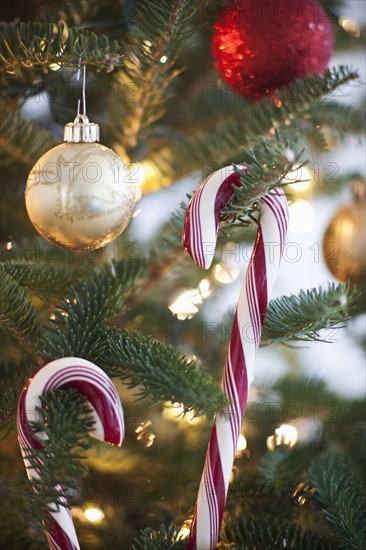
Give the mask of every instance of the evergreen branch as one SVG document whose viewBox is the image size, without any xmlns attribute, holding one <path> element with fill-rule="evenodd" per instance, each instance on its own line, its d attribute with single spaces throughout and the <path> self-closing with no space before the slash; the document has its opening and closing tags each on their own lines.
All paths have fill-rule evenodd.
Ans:
<svg viewBox="0 0 366 550">
<path fill-rule="evenodd" d="M 84 458 L 80 453 L 89 449 L 91 445 L 87 434 L 93 430 L 93 416 L 86 403 L 85 398 L 71 387 L 70 389 L 53 391 L 41 397 L 42 406 L 36 409 L 40 416 L 38 421 L 30 422 L 30 428 L 33 432 L 33 436 L 40 444 L 39 448 L 27 449 L 30 467 L 41 471 L 40 478 L 33 478 L 30 482 L 35 492 L 27 494 L 27 511 L 34 523 L 36 514 L 38 520 L 43 519 L 47 521 L 47 513 L 65 505 L 63 498 L 68 498 L 67 490 L 79 488 L 77 480 L 86 469 L 80 459 Z"/>
<path fill-rule="evenodd" d="M 288 162 L 285 156 L 286 149 L 290 146 L 289 142 L 283 142 L 276 131 L 276 141 L 272 142 L 264 138 L 259 138 L 254 150 L 243 149 L 242 158 L 247 170 L 245 174 L 234 166 L 240 175 L 240 186 L 233 186 L 234 195 L 222 209 L 220 220 L 222 229 L 226 227 L 232 228 L 233 221 L 238 226 L 249 226 L 253 221 L 253 215 L 261 209 L 260 201 L 263 196 L 278 186 L 283 185 L 286 177 L 295 167 L 301 167 L 300 158 L 303 152 L 299 153 L 293 162 Z M 162 255 L 166 256 L 172 252 L 177 253 L 179 249 L 183 253 L 182 242 L 182 236 L 185 212 L 189 206 L 182 201 L 180 210 L 173 213 L 168 222 L 164 226 L 156 240 L 159 244 L 159 252 L 158 257 Z M 152 260 L 157 257 L 154 248 L 149 255 Z M 291 183 L 296 183 L 296 181 L 291 178 Z"/>
<path fill-rule="evenodd" d="M 21 550 L 48 550 L 49 547 L 44 534 L 44 527 L 40 522 L 34 521 L 34 518 L 27 520 L 23 511 L 24 505 L 24 483 L 29 483 L 23 478 L 16 481 L 8 479 L 3 475 L 1 481 L 2 503 L 2 512 L 0 515 L 0 522 L 1 544 L 4 549 Z"/>
<path fill-rule="evenodd" d="M 122 133 L 122 141 L 127 148 L 132 148 L 136 146 L 139 134 L 142 129 L 152 124 L 164 114 L 164 105 L 168 96 L 167 90 L 171 82 L 180 72 L 175 66 L 182 47 L 187 40 L 194 32 L 194 28 L 190 24 L 199 6 L 198 0 L 175 0 L 172 4 L 171 0 L 145 0 L 139 4 L 134 23 L 127 39 L 125 70 L 118 77 L 117 86 L 132 86 L 133 96 L 130 101 L 125 101 L 114 106 L 113 117 L 117 124 L 115 128 L 116 138 L 120 142 Z M 115 107 L 120 111 L 119 115 L 115 113 Z M 124 126 L 118 126 L 119 119 Z"/>
<path fill-rule="evenodd" d="M 32 302 L 27 297 L 24 291 L 16 281 L 7 274 L 3 272 L 0 282 L 0 328 L 3 333 L 16 338 L 24 342 L 24 338 L 34 335 L 39 333 L 39 328 L 36 313 Z"/>
<path fill-rule="evenodd" d="M 181 528 L 175 524 L 171 524 L 167 527 L 163 524 L 159 526 L 158 531 L 154 531 L 150 528 L 147 528 L 140 531 L 139 538 L 135 538 L 133 542 L 132 550 L 184 550 L 187 541 L 182 541 Z"/>
<path fill-rule="evenodd" d="M 334 550 L 339 547 L 326 539 L 308 530 L 302 532 L 301 525 L 290 523 L 285 521 L 279 522 L 269 518 L 251 519 L 239 518 L 236 520 L 233 519 L 227 522 L 222 531 L 222 538 L 225 543 L 229 543 L 232 550 L 268 550 L 266 549 L 277 550 L 289 549 L 296 550 Z M 234 540 L 235 547 L 232 545 Z"/>
<path fill-rule="evenodd" d="M 121 300 L 141 275 L 142 265 L 137 262 L 127 262 L 121 261 L 114 264 L 105 266 L 101 271 L 92 273 L 90 277 L 85 280 L 80 280 L 78 284 L 70 288 L 64 300 L 62 300 L 54 314 L 54 318 L 48 326 L 49 334 L 44 341 L 45 348 L 42 353 L 43 357 L 49 360 L 65 356 L 71 356 L 82 357 L 93 362 L 98 362 L 107 350 L 108 344 L 107 336 L 109 327 L 108 320 L 122 310 Z"/>
<path fill-rule="evenodd" d="M 40 68 L 46 73 L 54 64 L 58 67 L 69 67 L 78 68 L 81 58 L 83 63 L 96 66 L 97 68 L 110 70 L 110 58 L 114 58 L 114 65 L 121 65 L 123 56 L 121 47 L 116 41 L 110 42 L 107 36 L 100 36 L 82 29 L 67 28 L 64 24 L 29 22 L 30 23 L 9 24 L 1 23 L 0 28 L 0 72 L 13 73 L 20 68 L 34 67 Z"/>
<path fill-rule="evenodd" d="M 151 398 L 155 404 L 161 401 L 179 402 L 183 404 L 186 412 L 193 409 L 197 415 L 206 414 L 209 418 L 225 403 L 225 399 L 219 387 L 214 384 L 210 376 L 198 367 L 194 361 L 190 361 L 171 346 L 155 340 L 136 332 L 130 337 L 127 332 L 112 330 L 110 334 L 110 357 L 107 362 L 111 367 L 104 366 L 109 375 L 118 377 L 131 388 L 139 387 L 138 394 L 141 398 Z"/>
<path fill-rule="evenodd" d="M 278 342 L 305 341 L 315 341 L 330 342 L 335 341 L 330 337 L 321 337 L 318 331 L 337 327 L 349 319 L 351 310 L 357 298 L 357 292 L 343 283 L 336 286 L 333 282 L 325 289 L 300 290 L 299 294 L 282 297 L 270 301 L 266 314 L 262 334 L 262 345 L 268 345 Z"/>
<path fill-rule="evenodd" d="M 23 384 L 26 378 L 30 372 L 34 369 L 27 359 L 20 361 L 16 361 L 12 358 L 8 361 L 4 361 L 6 360 L 0 362 L 0 387 L 4 392 L 11 387 L 15 387 L 17 388 Z"/>
<path fill-rule="evenodd" d="M 42 265 L 46 263 L 49 265 L 53 263 L 60 267 L 70 270 L 71 273 L 74 268 L 79 273 L 84 270 L 90 273 L 90 268 L 87 264 L 89 257 L 72 250 L 62 248 L 46 240 L 37 234 L 31 239 L 25 238 L 11 240 L 12 246 L 10 250 L 2 242 L 1 251 L 1 262 L 8 263 L 28 264 L 33 265 L 37 263 Z M 30 270 L 34 269 L 30 266 Z M 34 267 L 35 273 L 37 269 Z"/>
<path fill-rule="evenodd" d="M 269 99 L 244 107 L 241 102 L 235 103 L 228 115 L 223 112 L 221 120 L 214 119 L 211 125 L 194 133 L 181 133 L 175 142 L 163 147 L 150 155 L 149 160 L 155 164 L 163 175 L 174 180 L 195 169 L 199 169 L 210 164 L 218 168 L 231 163 L 241 161 L 243 146 L 247 146 L 260 135 L 264 136 L 278 128 L 285 128 L 295 120 L 301 120 L 304 116 L 304 112 L 321 102 L 322 98 L 336 91 L 340 86 L 358 78 L 358 73 L 348 67 L 341 66 L 336 68 L 326 70 L 323 76 L 310 76 L 280 90 L 278 94 L 280 101 L 279 107 Z"/>
<path fill-rule="evenodd" d="M 359 109 L 352 106 L 330 101 L 321 103 L 310 108 L 305 114 L 309 116 L 313 126 L 315 127 L 320 125 L 331 129 L 333 134 L 337 134 L 342 139 L 347 133 L 360 134 L 365 132 L 365 117 L 363 112 Z"/>
<path fill-rule="evenodd" d="M 18 163 L 22 167 L 30 167 L 51 147 L 59 143 L 49 131 L 34 124 L 28 119 L 21 116 L 19 112 L 11 110 L 7 105 L 0 101 L 0 138 L 1 164 L 4 165 L 14 163 Z"/>
<path fill-rule="evenodd" d="M 363 111 L 352 106 L 346 105 L 336 102 L 329 102 L 325 101 L 321 103 L 313 106 L 304 113 L 304 118 L 300 121 L 295 119 L 282 131 L 283 135 L 291 136 L 295 132 L 301 134 L 308 144 L 318 151 L 328 151 L 330 147 L 333 147 L 348 135 L 362 135 L 365 130 L 365 126 L 364 122 L 365 118 Z"/>
<path fill-rule="evenodd" d="M 20 362 L 12 360 L 8 361 L 0 362 L 0 392 L 1 396 L 0 403 L 0 439 L 7 436 L 9 432 L 13 430 L 15 423 L 18 400 L 21 389 L 26 379 L 34 369 L 30 361 L 24 360 Z"/>
<path fill-rule="evenodd" d="M 233 186 L 234 195 L 223 209 L 220 220 L 222 222 L 231 223 L 237 221 L 244 226 L 249 225 L 253 220 L 253 214 L 259 210 L 260 206 L 259 202 L 264 195 L 270 192 L 276 187 L 282 185 L 287 175 L 293 171 L 296 166 L 301 168 L 300 159 L 302 152 L 298 155 L 293 162 L 288 162 L 285 155 L 285 151 L 291 145 L 287 142 L 282 142 L 277 130 L 276 133 L 276 141 L 272 142 L 265 138 L 259 138 L 256 150 L 243 149 L 243 162 L 247 169 L 245 172 L 236 169 L 240 176 L 240 186 Z M 292 179 L 291 183 L 296 183 Z"/>
<path fill-rule="evenodd" d="M 329 450 L 315 459 L 310 467 L 310 476 L 313 481 L 312 485 L 316 488 L 315 499 L 327 519 L 333 526 L 335 536 L 343 541 L 341 548 L 345 549 L 362 550 L 366 547 L 366 526 L 364 520 L 364 512 L 366 508 L 366 494 L 361 488 L 361 483 L 352 472 L 352 467 L 346 457 L 335 451 Z"/>
<path fill-rule="evenodd" d="M 291 448 L 285 444 L 277 444 L 273 451 L 266 452 L 261 459 L 259 464 L 258 471 L 263 477 L 265 482 L 282 486 L 289 485 L 299 478 L 300 474 L 306 469 L 306 465 L 311 458 L 312 454 L 307 447 L 303 448 L 299 447 Z"/>
<path fill-rule="evenodd" d="M 314 403 L 321 403 L 331 402 L 335 403 L 339 402 L 340 398 L 326 386 L 328 385 L 324 380 L 316 378 L 309 378 L 304 375 L 298 376 L 286 376 L 276 381 L 272 386 L 273 391 L 281 396 L 281 401 L 285 402 L 301 402 L 304 407 L 310 408 Z M 343 409 L 345 405 L 341 399 Z"/>
<path fill-rule="evenodd" d="M 16 417 L 17 405 L 19 397 L 19 390 L 12 389 L 3 393 L 0 398 L 0 439 L 5 438 L 14 429 L 16 421 Z"/>
<path fill-rule="evenodd" d="M 0 265 L 0 274 L 6 273 L 14 279 L 21 287 L 30 292 L 34 293 L 55 292 L 59 293 L 64 291 L 75 277 L 76 269 L 72 271 L 64 265 L 57 265 L 44 262 L 40 263 L 32 262 L 21 262 L 13 261 L 11 262 L 5 262 Z"/>
</svg>

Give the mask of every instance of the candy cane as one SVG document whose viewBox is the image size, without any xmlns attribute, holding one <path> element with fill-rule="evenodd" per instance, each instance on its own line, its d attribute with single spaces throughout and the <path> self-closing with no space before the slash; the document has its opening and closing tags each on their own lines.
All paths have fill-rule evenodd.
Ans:
<svg viewBox="0 0 366 550">
<path fill-rule="evenodd" d="M 286 199 L 282 189 L 276 188 L 262 198 L 262 208 L 256 240 L 244 283 L 240 295 L 234 320 L 222 384 L 224 392 L 231 403 L 216 415 L 207 452 L 188 543 L 187 550 L 212 550 L 217 542 L 225 504 L 228 485 L 244 415 L 250 383 L 252 379 L 255 357 L 260 341 L 264 318 L 268 305 L 268 297 L 274 284 L 282 255 L 286 236 L 288 221 L 288 208 Z M 213 173 L 198 188 L 191 199 L 187 212 L 184 227 L 183 244 L 194 261 L 200 266 L 206 269 L 211 266 L 217 238 L 220 214 L 222 209 L 234 193 L 233 186 L 239 185 L 240 176 L 233 168 L 227 167 Z M 239 170 L 245 171 L 245 167 L 239 166 Z"/>
<path fill-rule="evenodd" d="M 119 446 L 121 445 L 124 437 L 124 422 L 122 406 L 117 392 L 108 376 L 97 366 L 87 360 L 71 357 L 56 360 L 46 364 L 37 371 L 29 380 L 23 389 L 19 400 L 17 417 L 18 439 L 29 480 L 41 478 L 42 462 L 38 460 L 39 468 L 30 463 L 29 458 L 32 448 L 40 448 L 42 444 L 34 438 L 30 429 L 29 422 L 36 419 L 36 405 L 41 406 L 40 397 L 49 391 L 64 388 L 73 388 L 86 398 L 95 422 L 90 435 L 100 440 Z M 79 544 L 66 499 L 62 495 L 62 487 L 58 484 L 56 488 L 60 491 L 60 499 L 65 506 L 57 506 L 57 511 L 49 513 L 46 536 L 51 550 L 79 550 Z M 45 433 L 37 435 L 43 439 L 47 437 Z"/>
</svg>

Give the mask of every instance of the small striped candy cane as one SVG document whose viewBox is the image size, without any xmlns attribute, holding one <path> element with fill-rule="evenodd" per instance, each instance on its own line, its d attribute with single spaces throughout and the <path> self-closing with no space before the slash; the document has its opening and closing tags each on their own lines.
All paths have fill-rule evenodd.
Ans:
<svg viewBox="0 0 366 550">
<path fill-rule="evenodd" d="M 211 435 L 197 499 L 188 543 L 187 550 L 211 550 L 217 543 L 226 500 L 226 496 L 241 427 L 243 421 L 249 388 L 253 375 L 254 362 L 260 341 L 265 314 L 268 306 L 269 295 L 273 287 L 283 253 L 288 223 L 288 205 L 282 189 L 276 188 L 262 198 L 262 207 L 255 244 L 244 283 L 241 290 L 235 315 L 224 371 L 222 384 L 224 392 L 230 403 L 225 409 L 217 413 Z M 221 210 L 234 194 L 233 186 L 239 185 L 240 175 L 233 167 L 226 167 L 213 173 L 199 186 L 191 199 L 187 212 L 184 226 L 183 243 L 187 251 L 198 265 L 206 269 L 211 266 L 216 244 Z M 245 167 L 238 166 L 239 171 L 246 171 Z"/>
<path fill-rule="evenodd" d="M 42 447 L 39 441 L 35 440 L 29 425 L 31 421 L 35 420 L 37 413 L 36 407 L 41 406 L 40 397 L 49 391 L 64 388 L 74 388 L 85 397 L 92 412 L 94 423 L 90 436 L 117 446 L 121 446 L 124 436 L 124 420 L 122 406 L 117 391 L 108 376 L 96 365 L 84 359 L 70 357 L 66 357 L 48 363 L 41 367 L 29 380 L 23 389 L 19 399 L 17 417 L 18 440 L 29 480 L 40 479 L 42 464 L 39 460 L 39 469 L 29 462 L 30 449 Z M 46 535 L 51 550 L 79 550 L 80 548 L 71 515 L 65 497 L 59 496 L 65 506 L 57 506 L 57 511 L 49 513 Z M 55 486 L 62 496 L 62 486 Z M 42 439 L 46 439 L 46 434 L 38 434 Z"/>
</svg>

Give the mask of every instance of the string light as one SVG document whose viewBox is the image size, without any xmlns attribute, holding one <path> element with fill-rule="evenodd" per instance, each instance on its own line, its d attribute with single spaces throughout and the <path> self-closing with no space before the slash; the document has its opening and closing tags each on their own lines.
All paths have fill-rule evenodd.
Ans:
<svg viewBox="0 0 366 550">
<path fill-rule="evenodd" d="M 153 433 L 149 430 L 148 429 L 152 424 L 150 420 L 149 420 L 144 423 L 140 423 L 140 425 L 136 428 L 135 432 L 137 435 L 137 440 L 141 441 L 146 444 L 145 445 L 147 448 L 152 446 L 156 437 L 154 433 Z"/>
<path fill-rule="evenodd" d="M 184 522 L 179 532 L 178 533 L 179 538 L 182 539 L 186 538 L 190 533 L 190 530 L 192 522 L 192 517 L 191 517 L 184 521 Z"/>
<path fill-rule="evenodd" d="M 361 36 L 360 26 L 359 25 L 356 21 L 349 18 L 340 18 L 339 21 L 340 26 L 347 32 L 351 33 L 351 34 L 357 38 Z"/>
<path fill-rule="evenodd" d="M 210 282 L 207 279 L 203 279 L 200 283 L 198 288 L 201 295 L 203 299 L 205 299 L 209 297 L 212 291 L 210 286 Z"/>
<path fill-rule="evenodd" d="M 268 437 L 266 441 L 267 448 L 272 451 L 274 450 L 276 446 L 282 445 L 286 445 L 291 448 L 296 444 L 298 435 L 295 427 L 291 425 L 287 424 L 282 424 L 279 428 L 275 429 L 275 434 Z"/>
<path fill-rule="evenodd" d="M 168 420 L 178 423 L 182 422 L 182 421 L 187 423 L 190 425 L 196 425 L 204 421 L 205 417 L 199 416 L 201 417 L 196 416 L 193 410 L 185 412 L 184 406 L 180 403 L 176 403 L 164 402 L 164 408 L 162 412 L 162 416 Z"/>
<path fill-rule="evenodd" d="M 188 289 L 184 291 L 168 306 L 170 311 L 180 320 L 192 319 L 199 310 L 197 306 L 198 305 L 202 304 L 202 299 L 198 290 L 196 289 Z"/>
<path fill-rule="evenodd" d="M 237 448 L 235 454 L 235 458 L 240 458 L 242 455 L 243 457 L 244 452 L 247 448 L 247 441 L 244 435 L 240 434 L 238 439 Z"/>
<path fill-rule="evenodd" d="M 12 242 L 10 241 L 6 243 L 6 249 L 9 251 L 11 251 L 13 247 Z"/>
<path fill-rule="evenodd" d="M 60 63 L 52 63 L 50 64 L 49 65 L 49 69 L 53 71 L 57 71 L 61 69 L 62 68 L 62 64 Z"/>
<path fill-rule="evenodd" d="M 217 264 L 215 267 L 214 272 L 214 276 L 217 281 L 222 284 L 227 284 L 231 283 L 237 279 L 239 275 L 239 268 L 235 266 L 236 267 L 228 267 L 227 265 L 223 266 L 224 265 Z"/>
<path fill-rule="evenodd" d="M 172 421 L 179 422 L 181 419 L 184 413 L 184 406 L 180 403 L 175 403 L 171 404 L 170 402 L 165 402 L 162 414 L 165 418 Z"/>
<path fill-rule="evenodd" d="M 85 510 L 84 514 L 86 519 L 91 522 L 94 523 L 100 523 L 104 518 L 105 517 L 103 512 L 101 509 L 94 507 L 90 507 Z"/>
<path fill-rule="evenodd" d="M 168 59 L 166 55 L 165 55 L 161 57 L 160 60 L 161 63 L 164 64 L 166 63 Z"/>
<path fill-rule="evenodd" d="M 283 180 L 283 182 L 287 184 L 291 184 L 291 189 L 301 192 L 308 190 L 312 183 L 311 172 L 306 166 L 302 166 L 298 164 L 294 166 L 292 171 L 287 174 Z"/>
<path fill-rule="evenodd" d="M 202 303 L 211 293 L 210 283 L 207 279 L 203 279 L 200 283 L 197 289 L 191 288 L 184 290 L 168 307 L 173 314 L 177 316 L 178 320 L 185 320 L 193 318 L 199 311 L 199 307 Z"/>
<path fill-rule="evenodd" d="M 233 466 L 232 470 L 231 471 L 229 479 L 229 483 L 232 483 L 236 478 L 238 474 L 239 470 L 236 466 Z"/>
</svg>

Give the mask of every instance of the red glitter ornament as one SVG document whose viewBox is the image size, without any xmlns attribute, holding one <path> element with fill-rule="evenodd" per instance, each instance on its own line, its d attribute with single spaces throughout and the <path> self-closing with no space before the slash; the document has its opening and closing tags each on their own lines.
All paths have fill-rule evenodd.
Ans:
<svg viewBox="0 0 366 550">
<path fill-rule="evenodd" d="M 326 67 L 333 50 L 334 40 L 331 25 L 323 9 L 316 0 L 231 0 L 223 12 L 214 28 L 213 49 L 215 64 L 222 78 L 238 93 L 250 101 L 257 101 L 280 86 L 287 85 L 299 78 L 312 74 L 322 73 Z"/>
</svg>

